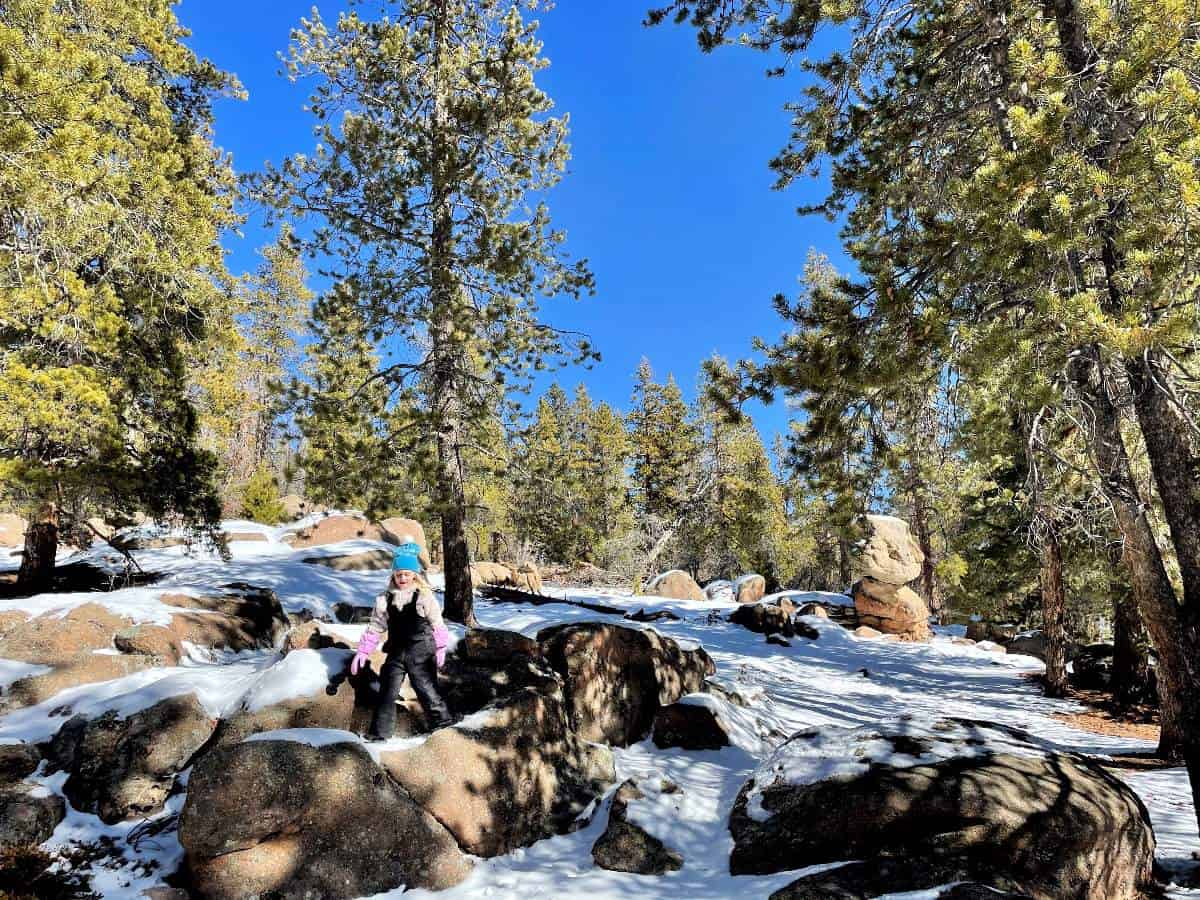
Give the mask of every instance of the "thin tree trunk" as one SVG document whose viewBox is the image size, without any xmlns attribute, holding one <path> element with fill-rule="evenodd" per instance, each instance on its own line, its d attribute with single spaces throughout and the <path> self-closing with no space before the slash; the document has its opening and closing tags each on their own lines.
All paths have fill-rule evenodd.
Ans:
<svg viewBox="0 0 1200 900">
<path fill-rule="evenodd" d="M 1052 697 L 1064 697 L 1067 691 L 1065 608 L 1065 593 L 1063 575 L 1063 560 L 1057 525 L 1050 517 L 1042 516 L 1040 579 L 1045 647 L 1045 694 Z"/>
<path fill-rule="evenodd" d="M 46 504 L 39 512 L 35 521 L 30 523 L 24 535 L 24 553 L 17 577 L 17 589 L 23 593 L 38 593 L 48 591 L 52 585 L 58 542 L 58 510 L 53 504 Z"/>
<path fill-rule="evenodd" d="M 431 325 L 433 372 L 431 398 L 436 410 L 434 419 L 437 430 L 437 487 L 441 521 L 445 580 L 444 597 L 445 617 L 469 625 L 476 624 L 473 609 L 473 590 L 470 574 L 470 554 L 465 531 L 466 501 L 459 454 L 464 427 L 458 370 L 465 352 L 455 334 L 455 307 L 459 301 L 453 269 L 453 224 L 446 141 L 447 121 L 442 70 L 447 23 L 446 3 L 439 2 L 434 22 L 434 106 L 432 111 L 431 182 L 430 202 L 433 220 L 430 249 Z"/>
</svg>

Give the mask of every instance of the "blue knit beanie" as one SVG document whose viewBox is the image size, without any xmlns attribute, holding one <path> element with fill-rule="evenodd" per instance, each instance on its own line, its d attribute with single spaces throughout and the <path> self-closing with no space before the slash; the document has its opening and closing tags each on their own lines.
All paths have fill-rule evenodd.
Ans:
<svg viewBox="0 0 1200 900">
<path fill-rule="evenodd" d="M 414 542 L 409 542 L 398 546 L 393 552 L 392 570 L 407 570 L 419 574 L 422 568 L 419 557 L 420 549 L 419 545 Z"/>
</svg>

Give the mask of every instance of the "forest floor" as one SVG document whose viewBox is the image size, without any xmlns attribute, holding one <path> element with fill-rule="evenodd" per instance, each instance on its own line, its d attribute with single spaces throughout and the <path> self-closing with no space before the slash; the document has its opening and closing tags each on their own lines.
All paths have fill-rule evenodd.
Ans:
<svg viewBox="0 0 1200 900">
<path fill-rule="evenodd" d="M 784 734 L 813 726 L 859 726 L 903 714 L 922 719 L 957 717 L 1022 727 L 1048 748 L 1102 757 L 1144 800 L 1156 830 L 1158 862 L 1175 883 L 1169 896 L 1199 900 L 1200 889 L 1180 886 L 1195 877 L 1200 840 L 1186 773 L 1179 767 L 1138 766 L 1154 749 L 1153 725 L 1120 724 L 1079 699 L 1053 700 L 1042 697 L 1029 676 L 1042 668 L 1032 657 L 998 655 L 949 641 L 959 630 L 950 628 L 925 645 L 864 640 L 825 620 L 807 618 L 821 633 L 817 640 L 794 639 L 789 647 L 767 644 L 761 636 L 724 621 L 734 604 L 678 601 L 632 595 L 619 589 L 572 589 L 548 586 L 545 592 L 566 599 L 606 604 L 624 612 L 670 610 L 680 618 L 647 625 L 681 642 L 703 645 L 715 660 L 720 682 L 757 697 L 754 713 Z M 589 850 L 605 828 L 606 816 L 598 814 L 586 828 L 500 857 L 479 861 L 466 883 L 443 893 L 393 891 L 375 898 L 475 898 L 586 897 L 592 900 L 763 897 L 803 875 L 804 869 L 768 876 L 731 876 L 727 866 L 733 842 L 726 825 L 736 794 L 761 760 L 744 745 L 703 752 L 657 748 L 649 739 L 615 752 L 619 778 L 670 779 L 683 790 L 648 797 L 638 808 L 637 823 L 684 855 L 683 869 L 659 878 L 618 873 L 595 867 Z M 52 617 L 87 602 L 99 602 L 139 622 L 160 620 L 167 608 L 158 600 L 161 593 L 211 590 L 216 585 L 239 581 L 274 589 L 288 611 L 330 615 L 337 601 L 366 606 L 384 583 L 385 572 L 342 572 L 300 561 L 313 551 L 295 551 L 278 540 L 279 530 L 232 522 L 228 530 L 260 529 L 269 540 L 233 543 L 231 561 L 177 547 L 136 553 L 144 569 L 165 573 L 157 584 L 105 593 L 48 594 L 0 601 L 0 612 L 14 608 Z M 279 654 L 264 651 L 227 656 L 200 653 L 177 667 L 144 671 L 117 681 L 71 689 L 73 710 L 94 715 L 110 707 L 127 714 L 173 694 L 193 692 L 213 715 L 221 715 L 270 678 Z M 97 817 L 73 809 L 44 847 L 51 850 L 103 845 L 116 851 L 85 863 L 93 890 L 105 897 L 137 897 L 177 868 L 182 858 L 173 823 L 184 800 L 180 793 L 150 822 L 105 826 Z M 629 621 L 569 604 L 520 605 L 480 600 L 475 611 L 482 625 L 534 634 L 545 626 L 568 621 Z M 61 723 L 62 694 L 46 703 L 0 717 L 0 743 L 46 739 Z M 0 689 L 21 675 L 22 666 L 0 661 Z M 46 790 L 62 793 L 62 775 L 34 775 Z M 348 641 L 356 641 L 362 626 L 335 626 Z"/>
</svg>

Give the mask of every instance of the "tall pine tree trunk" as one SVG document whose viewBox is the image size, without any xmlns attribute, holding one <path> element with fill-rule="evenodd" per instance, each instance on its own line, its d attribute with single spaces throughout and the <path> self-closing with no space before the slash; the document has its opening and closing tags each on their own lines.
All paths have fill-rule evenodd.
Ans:
<svg viewBox="0 0 1200 900">
<path fill-rule="evenodd" d="M 1071 367 L 1072 380 L 1090 408 L 1091 439 L 1103 492 L 1113 507 L 1124 542 L 1124 557 L 1128 567 L 1135 600 L 1159 657 L 1158 680 L 1163 727 L 1158 752 L 1163 758 L 1178 759 L 1188 742 L 1187 705 L 1200 702 L 1200 686 L 1186 657 L 1189 649 L 1181 631 L 1177 599 L 1147 515 L 1139 486 L 1134 478 L 1120 427 L 1120 415 L 1108 393 L 1097 348 L 1086 348 Z M 1193 772 L 1193 793 L 1200 793 L 1200 771 Z"/>
<path fill-rule="evenodd" d="M 1043 634 L 1045 638 L 1045 665 L 1046 669 L 1044 685 L 1047 696 L 1061 697 L 1067 694 L 1065 608 L 1065 594 L 1063 574 L 1063 560 L 1057 523 L 1049 514 L 1039 515 L 1041 554 L 1040 579 L 1043 621 Z"/>
<path fill-rule="evenodd" d="M 940 622 L 943 614 L 943 598 L 936 579 L 936 560 L 932 540 L 932 532 L 927 507 L 923 500 L 923 492 L 915 489 L 912 493 L 913 511 L 913 529 L 924 558 L 919 578 L 920 592 L 927 605 L 935 622 Z"/>
<path fill-rule="evenodd" d="M 52 585 L 58 542 L 58 509 L 53 503 L 47 503 L 40 508 L 34 522 L 30 522 L 24 536 L 24 553 L 17 577 L 17 588 L 19 592 L 32 594 L 48 591 Z"/>
<path fill-rule="evenodd" d="M 1195 797 L 1200 799 L 1200 455 L 1188 422 L 1169 393 L 1172 387 L 1171 377 L 1151 353 L 1127 366 L 1134 397 L 1134 406 L 1178 562 L 1183 588 L 1183 604 L 1173 604 L 1175 642 L 1178 646 L 1179 671 L 1171 673 L 1182 690 L 1176 739 L 1187 766 Z M 1167 741 L 1165 714 L 1162 743 Z M 1163 650 L 1159 647 L 1161 676 Z M 1147 619 L 1147 626 L 1154 632 L 1153 624 Z M 1197 817 L 1200 822 L 1200 806 L 1198 802 Z"/>
<path fill-rule="evenodd" d="M 438 3 L 434 27 L 434 107 L 432 111 L 431 186 L 432 233 L 430 246 L 431 326 L 433 372 L 431 397 L 437 431 L 437 489 L 442 533 L 445 616 L 468 625 L 475 625 L 469 551 L 465 530 L 466 504 L 460 457 L 464 426 L 459 373 L 464 363 L 465 349 L 456 335 L 455 315 L 459 297 L 453 266 L 454 245 L 452 200 L 448 169 L 448 122 L 444 96 L 446 80 L 443 73 L 447 20 L 445 1 Z"/>
</svg>

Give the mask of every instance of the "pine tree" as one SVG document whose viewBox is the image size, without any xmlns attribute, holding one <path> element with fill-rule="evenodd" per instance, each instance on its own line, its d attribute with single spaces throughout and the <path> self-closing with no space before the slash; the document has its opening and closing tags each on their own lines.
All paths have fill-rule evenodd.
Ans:
<svg viewBox="0 0 1200 900">
<path fill-rule="evenodd" d="M 643 515 L 670 522 L 682 513 L 689 499 L 688 472 L 697 456 L 698 434 L 680 390 L 671 375 L 665 384 L 655 383 L 649 361 L 644 357 L 639 365 L 630 411 L 627 417 L 631 450 L 634 493 L 639 510 Z"/>
<path fill-rule="evenodd" d="M 567 161 L 566 119 L 547 116 L 553 104 L 534 82 L 544 65 L 534 23 L 525 21 L 520 8 L 538 5 L 504 0 L 417 0 L 383 4 L 387 15 L 370 21 L 351 10 L 330 26 L 316 12 L 295 31 L 287 64 L 290 77 L 315 81 L 309 105 L 317 121 L 318 148 L 312 156 L 294 158 L 258 179 L 258 194 L 288 210 L 319 219 L 307 246 L 328 259 L 335 278 L 346 283 L 359 304 L 372 343 L 386 353 L 376 375 L 391 391 L 413 390 L 416 421 L 434 443 L 434 453 L 413 458 L 426 463 L 441 524 L 448 616 L 473 622 L 463 449 L 471 442 L 473 425 L 495 414 L 496 392 L 566 354 L 592 358 L 590 345 L 539 323 L 537 298 L 589 291 L 593 279 L 584 265 L 568 262 L 544 204 L 527 207 L 559 179 Z"/>
<path fill-rule="evenodd" d="M 53 569 L 58 531 L 97 513 L 117 518 L 138 511 L 214 527 L 219 514 L 213 477 L 214 460 L 197 446 L 197 418 L 186 380 L 187 364 L 207 331 L 219 328 L 226 309 L 221 287 L 227 278 L 218 237 L 236 222 L 230 161 L 211 144 L 212 98 L 239 92 L 236 82 L 190 51 L 169 3 L 112 2 L 71 4 L 21 1 L 6 4 L 0 22 L 0 235 L 0 410 L 0 491 L 32 516 L 18 582 L 27 590 L 45 586 Z"/>
<path fill-rule="evenodd" d="M 255 471 L 245 485 L 242 495 L 241 516 L 252 521 L 273 525 L 283 520 L 285 511 L 281 498 L 277 481 L 271 471 L 265 466 L 261 466 Z"/>
</svg>

